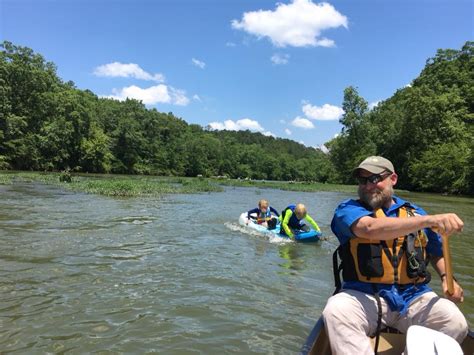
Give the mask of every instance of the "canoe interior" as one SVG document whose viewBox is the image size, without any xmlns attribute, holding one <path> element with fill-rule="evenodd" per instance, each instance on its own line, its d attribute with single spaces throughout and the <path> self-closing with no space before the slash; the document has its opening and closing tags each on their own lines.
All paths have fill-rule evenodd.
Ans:
<svg viewBox="0 0 474 355">
<path fill-rule="evenodd" d="M 329 344 L 329 340 L 325 331 L 323 319 L 321 317 L 316 324 L 301 350 L 301 354 L 304 355 L 310 354 L 311 355 L 317 354 L 318 355 L 331 355 L 331 352 Z M 400 333 L 389 333 L 383 332 L 380 337 L 378 354 L 383 355 L 393 355 L 395 354 L 400 355 L 405 349 L 405 335 Z M 468 335 L 462 344 L 461 344 L 464 354 L 474 354 L 474 332 L 470 330 Z M 371 339 L 373 346 L 375 343 L 375 338 Z"/>
</svg>

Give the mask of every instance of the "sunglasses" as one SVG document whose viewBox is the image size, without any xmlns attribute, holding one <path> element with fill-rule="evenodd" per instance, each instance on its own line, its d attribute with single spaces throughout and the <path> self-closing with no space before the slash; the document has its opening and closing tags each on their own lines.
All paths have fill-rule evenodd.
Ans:
<svg viewBox="0 0 474 355">
<path fill-rule="evenodd" d="M 366 185 L 368 181 L 369 182 L 373 184 L 376 184 L 382 181 L 392 174 L 390 173 L 386 173 L 382 174 L 374 174 L 367 177 L 358 176 L 357 179 L 358 183 L 361 185 Z"/>
</svg>

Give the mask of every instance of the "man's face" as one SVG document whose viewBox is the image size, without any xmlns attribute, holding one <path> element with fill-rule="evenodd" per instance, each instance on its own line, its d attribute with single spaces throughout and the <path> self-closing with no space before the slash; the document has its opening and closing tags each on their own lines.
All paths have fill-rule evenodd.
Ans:
<svg viewBox="0 0 474 355">
<path fill-rule="evenodd" d="M 359 184 L 358 190 L 359 198 L 365 203 L 370 206 L 375 210 L 384 206 L 389 207 L 392 201 L 393 191 L 393 187 L 397 181 L 397 177 L 395 173 L 385 172 L 378 174 L 374 174 L 366 170 L 361 169 L 358 176 Z"/>
</svg>

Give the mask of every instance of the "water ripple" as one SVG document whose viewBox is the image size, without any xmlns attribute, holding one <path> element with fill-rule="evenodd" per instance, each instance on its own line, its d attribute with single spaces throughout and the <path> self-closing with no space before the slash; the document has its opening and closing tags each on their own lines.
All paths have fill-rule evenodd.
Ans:
<svg viewBox="0 0 474 355">
<path fill-rule="evenodd" d="M 285 354 L 297 352 L 333 289 L 331 255 L 337 244 L 336 238 L 330 234 L 330 223 L 335 206 L 347 195 L 327 193 L 303 193 L 266 190 L 255 193 L 255 189 L 231 188 L 220 194 L 166 196 L 160 199 L 114 198 L 65 192 L 56 188 L 33 185 L 1 186 L 0 217 L 0 345 L 1 353 L 99 353 L 234 354 Z M 277 208 L 289 201 L 300 201 L 306 204 L 328 238 L 316 245 L 305 245 L 286 240 L 282 242 L 252 232 L 238 225 L 237 220 L 241 212 L 253 206 L 263 193 Z M 452 244 L 456 275 L 465 288 L 466 302 L 460 306 L 471 322 L 474 318 L 474 305 L 468 296 L 474 292 L 474 278 L 469 260 L 471 233 L 454 238 Z M 433 280 L 433 286 L 439 290 L 439 280 Z M 170 223 L 179 216 L 181 222 Z M 474 224 L 473 216 L 466 224 Z M 455 211 L 456 204 L 448 207 Z M 474 214 L 464 211 L 467 216 Z"/>
</svg>

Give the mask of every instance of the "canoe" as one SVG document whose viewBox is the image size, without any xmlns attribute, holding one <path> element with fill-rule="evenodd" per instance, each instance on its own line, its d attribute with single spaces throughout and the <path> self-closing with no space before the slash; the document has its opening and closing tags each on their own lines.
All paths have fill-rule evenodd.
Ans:
<svg viewBox="0 0 474 355">
<path fill-rule="evenodd" d="M 257 224 L 253 219 L 247 219 L 247 212 L 245 212 L 240 215 L 239 220 L 239 224 L 242 226 L 258 232 L 261 234 L 269 236 L 278 236 L 278 237 L 290 239 L 287 235 L 280 234 L 281 226 L 279 220 L 275 229 L 269 229 L 261 224 Z M 295 240 L 298 242 L 302 242 L 306 243 L 311 242 L 316 242 L 320 240 L 322 233 L 312 229 L 308 231 L 295 231 Z"/>
<path fill-rule="evenodd" d="M 320 317 L 307 339 L 300 352 L 301 355 L 331 355 L 331 352 L 329 344 L 329 340 L 326 333 L 322 317 Z M 382 330 L 379 341 L 378 354 L 383 355 L 399 355 L 403 353 L 405 349 L 405 335 L 398 332 L 390 332 Z M 460 346 L 465 354 L 474 354 L 474 333 L 471 329 L 468 335 Z M 375 338 L 371 338 L 373 347 L 375 343 Z"/>
</svg>

